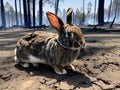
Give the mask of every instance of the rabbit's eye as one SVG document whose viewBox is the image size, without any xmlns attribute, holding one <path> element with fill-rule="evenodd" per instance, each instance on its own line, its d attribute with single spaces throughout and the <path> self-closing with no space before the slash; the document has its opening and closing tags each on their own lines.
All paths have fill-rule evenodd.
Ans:
<svg viewBox="0 0 120 90">
<path fill-rule="evenodd" d="M 73 33 L 67 32 L 66 35 L 66 37 L 70 37 L 73 38 Z"/>
</svg>

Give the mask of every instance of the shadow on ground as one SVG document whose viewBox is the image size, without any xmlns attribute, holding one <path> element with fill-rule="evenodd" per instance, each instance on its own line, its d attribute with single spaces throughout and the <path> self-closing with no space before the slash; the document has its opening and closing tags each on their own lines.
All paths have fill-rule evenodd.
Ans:
<svg viewBox="0 0 120 90">
<path fill-rule="evenodd" d="M 77 59 L 81 59 L 85 57 L 92 57 L 94 55 L 100 54 L 101 51 L 102 53 L 101 54 L 103 57 L 105 53 L 108 49 L 109 51 L 115 49 L 116 47 L 115 46 L 107 47 L 97 47 L 93 46 L 89 46 L 84 49 L 81 49 L 80 53 L 79 54 Z"/>
<path fill-rule="evenodd" d="M 35 76 L 44 76 L 48 78 L 56 79 L 58 81 L 55 83 L 58 83 L 62 81 L 62 82 L 66 82 L 70 85 L 73 85 L 75 89 L 76 88 L 82 88 L 80 87 L 85 88 L 86 88 L 90 86 L 91 86 L 91 82 L 89 78 L 83 74 L 76 71 L 68 70 L 67 68 L 67 72 L 69 72 L 65 75 L 60 75 L 56 74 L 51 66 L 43 64 L 41 64 L 37 67 L 24 68 L 18 64 L 16 64 L 15 67 L 20 70 L 24 71 L 30 74 L 31 71 L 34 75 Z"/>
</svg>

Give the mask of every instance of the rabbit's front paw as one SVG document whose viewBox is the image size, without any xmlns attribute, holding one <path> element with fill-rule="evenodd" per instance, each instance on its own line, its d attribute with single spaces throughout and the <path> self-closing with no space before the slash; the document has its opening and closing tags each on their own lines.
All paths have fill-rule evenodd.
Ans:
<svg viewBox="0 0 120 90">
<path fill-rule="evenodd" d="M 29 67 L 29 63 L 21 63 L 21 66 L 25 68 L 28 68 Z"/>
<path fill-rule="evenodd" d="M 35 67 L 36 67 L 40 66 L 36 63 L 31 64 Z"/>
<path fill-rule="evenodd" d="M 69 69 L 75 70 L 75 68 L 72 64 L 68 64 L 70 65 L 64 66 Z"/>
<path fill-rule="evenodd" d="M 67 74 L 67 72 L 63 67 L 57 66 L 53 66 L 54 69 L 56 73 L 60 75 Z"/>
</svg>

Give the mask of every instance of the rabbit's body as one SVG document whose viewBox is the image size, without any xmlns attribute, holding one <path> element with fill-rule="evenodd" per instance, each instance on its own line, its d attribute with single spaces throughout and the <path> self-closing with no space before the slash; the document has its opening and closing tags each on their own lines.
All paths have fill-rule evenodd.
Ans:
<svg viewBox="0 0 120 90">
<path fill-rule="evenodd" d="M 22 37 L 17 43 L 15 51 L 15 61 L 21 64 L 25 64 L 25 66 L 28 66 L 29 63 L 35 64 L 38 63 L 44 63 L 53 66 L 54 69 L 56 73 L 61 74 L 65 74 L 67 73 L 65 69 L 63 68 L 66 67 L 71 69 L 75 69 L 74 68 L 71 64 L 72 61 L 76 58 L 79 53 L 80 49 L 84 47 L 85 45 L 85 41 L 83 37 L 82 33 L 79 27 L 77 27 L 71 24 L 72 9 L 70 7 L 67 12 L 67 24 L 64 24 L 61 19 L 54 14 L 49 12 L 47 14 L 48 19 L 51 25 L 54 29 L 56 29 L 58 34 L 48 33 L 45 34 L 41 32 L 37 32 L 29 33 Z"/>
<path fill-rule="evenodd" d="M 38 36 L 36 37 L 32 37 L 32 35 L 35 36 L 34 33 L 32 33 L 30 34 L 31 38 L 29 37 L 31 39 L 27 39 L 29 38 L 27 37 L 23 39 L 22 38 L 17 45 L 16 52 L 17 59 L 19 59 L 19 62 L 34 63 L 45 63 L 49 65 L 52 65 L 63 66 L 67 65 L 73 61 L 76 57 L 79 51 L 79 48 L 78 50 L 74 50 L 63 47 L 59 44 L 57 40 L 58 36 L 59 35 L 55 35 L 48 37 L 44 37 L 44 38 L 40 40 L 36 40 L 40 38 L 38 37 L 41 37 L 41 33 L 37 32 L 39 34 L 35 34 Z M 29 40 L 26 42 L 30 42 L 27 46 L 25 45 L 20 45 L 20 42 L 23 42 L 21 41 L 25 39 L 25 40 Z M 33 61 L 31 58 L 33 58 L 34 57 Z"/>
</svg>

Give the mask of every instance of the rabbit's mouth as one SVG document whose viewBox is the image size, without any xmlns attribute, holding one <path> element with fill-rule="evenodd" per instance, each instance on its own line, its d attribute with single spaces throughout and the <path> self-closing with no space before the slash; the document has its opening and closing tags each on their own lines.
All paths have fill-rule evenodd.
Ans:
<svg viewBox="0 0 120 90">
<path fill-rule="evenodd" d="M 63 44 L 62 43 L 59 39 L 60 38 L 56 38 L 57 41 L 60 46 L 66 49 L 73 50 L 80 50 L 80 47 L 73 47 L 75 46 L 71 47 L 67 46 Z"/>
</svg>

